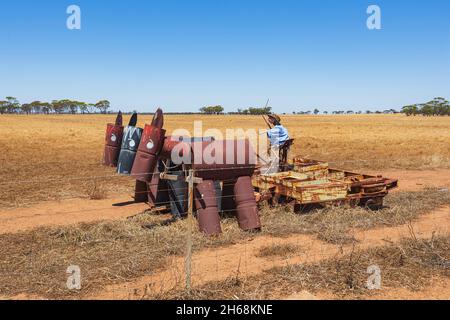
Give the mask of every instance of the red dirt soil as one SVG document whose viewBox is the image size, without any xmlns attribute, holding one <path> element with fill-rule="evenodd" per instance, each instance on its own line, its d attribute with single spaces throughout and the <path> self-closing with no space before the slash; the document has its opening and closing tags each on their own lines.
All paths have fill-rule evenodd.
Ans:
<svg viewBox="0 0 450 320">
<path fill-rule="evenodd" d="M 123 196 L 101 200 L 74 199 L 51 202 L 44 202 L 34 206 L 0 211 L 0 233 L 12 233 L 34 229 L 39 227 L 69 225 L 84 222 L 92 222 L 104 220 L 112 220 L 123 219 L 148 209 L 148 205 L 144 203 L 140 203 L 123 206 L 115 206 L 113 205 L 133 200 L 129 197 Z"/>
<path fill-rule="evenodd" d="M 450 169 L 437 169 L 435 170 L 383 170 L 382 175 L 389 178 L 398 179 L 399 181 L 399 189 L 396 190 L 405 191 L 419 191 L 426 187 L 443 187 L 450 188 Z M 380 174 L 379 170 L 378 172 L 369 172 L 375 175 Z"/>
</svg>

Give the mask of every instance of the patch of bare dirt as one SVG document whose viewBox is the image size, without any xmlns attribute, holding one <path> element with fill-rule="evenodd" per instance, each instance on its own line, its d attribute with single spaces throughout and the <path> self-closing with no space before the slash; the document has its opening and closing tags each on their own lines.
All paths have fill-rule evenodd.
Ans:
<svg viewBox="0 0 450 320">
<path fill-rule="evenodd" d="M 30 230 L 46 226 L 58 226 L 74 224 L 84 222 L 92 222 L 97 221 L 122 219 L 148 209 L 148 205 L 140 203 L 123 206 L 116 206 L 113 204 L 121 204 L 132 200 L 131 197 L 123 196 L 114 198 L 98 200 L 78 199 L 65 200 L 52 202 L 44 202 L 31 207 L 0 211 L 0 234 L 13 233 Z"/>
<path fill-rule="evenodd" d="M 375 175 L 381 174 L 385 177 L 399 180 L 399 191 L 419 191 L 426 187 L 450 187 L 450 169 L 436 169 L 434 170 L 390 170 L 374 171 L 368 172 Z"/>
</svg>

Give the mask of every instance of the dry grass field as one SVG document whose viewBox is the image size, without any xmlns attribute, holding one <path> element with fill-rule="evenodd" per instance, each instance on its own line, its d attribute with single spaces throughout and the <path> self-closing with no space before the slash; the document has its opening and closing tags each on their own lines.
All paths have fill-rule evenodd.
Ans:
<svg viewBox="0 0 450 320">
<path fill-rule="evenodd" d="M 114 115 L 39 115 L 33 116 L 1 115 L 0 123 L 0 207 L 18 207 L 45 200 L 57 200 L 75 197 L 88 197 L 94 189 L 100 189 L 107 194 L 131 192 L 133 183 L 129 178 L 114 176 L 114 171 L 101 165 L 106 123 L 114 121 Z M 293 153 L 329 161 L 335 166 L 350 169 L 365 169 L 375 170 L 393 168 L 412 169 L 435 168 L 450 168 L 450 117 L 408 117 L 400 115 L 353 115 L 351 116 L 283 116 L 283 122 L 296 142 Z M 226 128 L 265 129 L 265 124 L 260 116 L 217 116 L 167 115 L 165 122 L 165 126 L 169 133 L 176 129 L 183 128 L 192 132 L 194 120 L 202 120 L 204 129 L 215 128 L 222 130 L 224 134 Z M 140 126 L 151 120 L 151 116 L 140 116 Z M 125 122 L 130 117 L 125 116 Z"/>
<path fill-rule="evenodd" d="M 449 272 L 450 180 L 450 117 L 409 117 L 398 115 L 306 116 L 283 116 L 283 122 L 296 142 L 292 155 L 301 155 L 328 161 L 335 167 L 381 173 L 400 180 L 400 189 L 386 197 L 386 205 L 381 211 L 371 211 L 364 208 L 330 207 L 315 210 L 309 214 L 294 213 L 291 207 L 261 207 L 262 232 L 256 234 L 241 231 L 233 217 L 222 220 L 223 235 L 209 239 L 194 231 L 192 267 L 193 290 L 188 293 L 184 290 L 184 265 L 188 223 L 184 219 L 168 226 L 157 226 L 169 216 L 146 212 L 146 205 L 136 204 L 125 207 L 112 207 L 116 200 L 131 200 L 134 183 L 131 178 L 117 176 L 114 170 L 101 165 L 106 122 L 114 122 L 115 115 L 50 115 L 28 116 L 0 115 L 0 282 L 0 299 L 245 299 L 299 299 L 306 298 L 343 299 L 449 299 L 450 276 Z M 261 116 L 206 116 L 166 115 L 165 126 L 169 134 L 176 129 L 192 130 L 194 120 L 203 120 L 203 129 L 265 129 Z M 374 264 L 383 269 L 383 290 L 366 290 L 367 267 Z M 79 265 L 82 271 L 82 291 L 68 290 L 66 269 L 70 265 Z M 139 126 L 149 122 L 152 116 L 140 116 Z M 150 229 L 142 227 L 149 224 L 155 225 Z"/>
</svg>

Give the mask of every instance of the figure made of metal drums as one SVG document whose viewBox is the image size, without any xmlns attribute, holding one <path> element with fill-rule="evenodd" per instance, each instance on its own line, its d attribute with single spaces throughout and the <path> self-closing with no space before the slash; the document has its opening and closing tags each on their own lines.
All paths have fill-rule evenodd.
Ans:
<svg viewBox="0 0 450 320">
<path fill-rule="evenodd" d="M 111 145 L 108 136 L 113 131 L 108 124 L 105 151 L 108 150 L 110 155 L 104 161 L 106 165 L 118 165 L 118 173 L 130 175 L 136 179 L 136 191 L 135 201 L 145 201 L 157 206 L 160 191 L 168 191 L 161 188 L 160 169 L 167 170 L 161 163 L 170 164 L 171 168 L 176 168 L 179 179 L 176 184 L 178 191 L 171 194 L 170 202 L 176 204 L 185 203 L 187 189 L 187 185 L 184 179 L 187 167 L 193 169 L 197 178 L 202 178 L 201 182 L 195 185 L 194 200 L 196 214 L 200 231 L 208 235 L 216 235 L 221 233 L 220 212 L 236 215 L 240 229 L 247 231 L 255 231 L 261 228 L 260 220 L 251 179 L 256 167 L 255 153 L 248 140 L 234 140 L 216 141 L 212 139 L 194 138 L 166 137 L 166 132 L 163 128 L 164 118 L 162 110 L 158 109 L 155 113 L 151 124 L 146 125 L 142 132 L 136 128 L 137 115 L 133 115 L 128 127 L 120 129 L 116 128 L 114 132 L 120 133 L 121 143 Z M 186 216 L 187 206 L 172 206 L 179 216 Z M 121 122 L 116 121 L 116 126 L 121 126 Z M 182 201 L 178 201 L 177 197 L 183 197 Z"/>
</svg>

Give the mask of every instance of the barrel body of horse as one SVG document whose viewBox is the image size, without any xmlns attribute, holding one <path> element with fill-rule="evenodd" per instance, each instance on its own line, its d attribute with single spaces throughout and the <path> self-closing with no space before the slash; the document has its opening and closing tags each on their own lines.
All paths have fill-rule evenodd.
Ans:
<svg viewBox="0 0 450 320">
<path fill-rule="evenodd" d="M 235 198 L 237 217 L 239 226 L 242 230 L 247 231 L 259 230 L 261 228 L 261 224 L 256 201 L 252 184 L 252 180 L 250 176 L 244 176 L 238 178 L 234 186 L 234 200 Z"/>
<path fill-rule="evenodd" d="M 216 188 L 215 184 L 213 180 L 206 180 L 196 186 L 195 195 L 195 204 L 197 212 L 197 217 L 200 231 L 208 235 L 216 235 L 221 233 L 220 217 L 219 215 L 217 201 Z"/>
<path fill-rule="evenodd" d="M 256 165 L 256 155 L 248 140 L 225 140 L 219 141 L 194 142 L 192 145 L 193 159 L 193 166 L 196 176 L 208 180 L 214 180 L 227 181 L 235 179 L 242 176 L 250 176 L 254 173 Z"/>
</svg>

